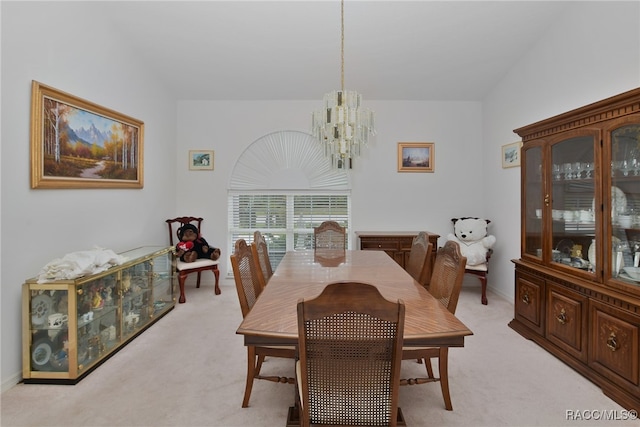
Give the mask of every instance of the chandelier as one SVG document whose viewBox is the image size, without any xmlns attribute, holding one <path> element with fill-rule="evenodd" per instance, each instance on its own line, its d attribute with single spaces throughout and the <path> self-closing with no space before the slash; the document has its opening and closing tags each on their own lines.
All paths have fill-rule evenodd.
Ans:
<svg viewBox="0 0 640 427">
<path fill-rule="evenodd" d="M 325 94 L 323 99 L 324 109 L 312 112 L 312 133 L 324 146 L 325 155 L 331 158 L 332 166 L 337 169 L 351 169 L 353 158 L 360 155 L 361 147 L 367 144 L 370 135 L 375 135 L 374 120 L 374 115 L 372 111 L 361 107 L 362 96 L 355 91 L 345 91 L 344 86 L 344 0 L 341 0 L 341 89 Z"/>
</svg>

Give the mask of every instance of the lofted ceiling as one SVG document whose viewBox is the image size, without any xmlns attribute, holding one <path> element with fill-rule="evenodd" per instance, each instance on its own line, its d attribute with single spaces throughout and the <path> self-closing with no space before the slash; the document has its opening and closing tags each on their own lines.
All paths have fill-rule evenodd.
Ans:
<svg viewBox="0 0 640 427">
<path fill-rule="evenodd" d="M 340 2 L 336 0 L 312 1 L 236 1 L 151 1 L 103 2 L 91 4 L 112 24 L 114 30 L 178 99 L 270 100 L 321 99 L 325 92 L 340 88 Z M 404 1 L 346 0 L 344 9 L 345 29 L 345 89 L 360 91 L 365 100 L 481 100 L 536 43 L 550 26 L 571 7 L 579 7 L 581 2 L 531 1 Z"/>
</svg>

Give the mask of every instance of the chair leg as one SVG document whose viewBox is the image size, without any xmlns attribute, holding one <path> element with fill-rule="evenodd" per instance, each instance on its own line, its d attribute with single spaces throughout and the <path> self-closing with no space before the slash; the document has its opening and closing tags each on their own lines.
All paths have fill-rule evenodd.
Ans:
<svg viewBox="0 0 640 427">
<path fill-rule="evenodd" d="M 431 361 L 431 359 L 427 357 L 427 358 L 424 359 L 426 368 L 428 374 L 428 378 L 432 378 L 431 379 L 435 378 L 434 375 L 432 366 Z"/>
<path fill-rule="evenodd" d="M 479 277 L 481 284 L 481 288 L 482 292 L 481 301 L 483 305 L 487 305 L 488 301 L 486 296 L 487 280 L 486 275 L 481 275 L 483 276 L 479 276 Z"/>
<path fill-rule="evenodd" d="M 197 279 L 196 288 L 200 288 L 201 273 L 199 270 L 197 273 Z"/>
<path fill-rule="evenodd" d="M 448 374 L 448 347 L 440 347 L 438 365 L 439 363 L 439 371 L 441 388 L 445 404 L 445 408 L 450 411 L 452 410 L 452 406 L 449 389 Z"/>
<path fill-rule="evenodd" d="M 250 397 L 254 380 L 256 374 L 255 369 L 256 358 L 255 347 L 253 346 L 247 346 L 247 374 L 245 390 L 242 406 L 244 408 L 248 407 Z"/>
<path fill-rule="evenodd" d="M 261 356 L 258 356 L 254 375 L 257 376 L 260 374 L 261 368 L 262 365 L 265 359 L 265 356 L 263 355 L 259 355 Z"/>
<path fill-rule="evenodd" d="M 186 302 L 185 293 L 185 283 L 187 275 L 180 272 L 178 276 L 178 279 L 180 291 L 179 303 L 184 303 Z"/>
<path fill-rule="evenodd" d="M 219 279 L 220 273 L 218 268 L 217 265 L 213 271 L 215 278 L 215 294 L 217 295 L 221 294 L 221 291 L 219 285 Z"/>
</svg>

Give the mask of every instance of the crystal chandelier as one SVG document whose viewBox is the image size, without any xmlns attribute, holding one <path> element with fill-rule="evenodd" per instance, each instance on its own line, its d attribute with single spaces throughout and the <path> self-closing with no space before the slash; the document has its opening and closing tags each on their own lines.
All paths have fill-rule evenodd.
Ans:
<svg viewBox="0 0 640 427">
<path fill-rule="evenodd" d="M 361 147 L 367 144 L 370 135 L 375 135 L 374 120 L 374 115 L 372 111 L 361 107 L 362 96 L 355 91 L 345 91 L 344 86 L 344 0 L 341 0 L 341 89 L 325 94 L 323 101 L 324 109 L 312 112 L 312 134 L 325 146 L 325 155 L 330 156 L 333 168 L 342 169 L 350 169 L 352 165 L 352 159 L 360 155 Z"/>
</svg>

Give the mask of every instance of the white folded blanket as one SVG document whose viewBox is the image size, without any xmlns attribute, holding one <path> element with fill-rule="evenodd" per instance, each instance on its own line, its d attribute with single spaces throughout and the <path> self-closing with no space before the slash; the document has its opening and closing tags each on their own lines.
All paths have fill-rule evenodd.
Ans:
<svg viewBox="0 0 640 427">
<path fill-rule="evenodd" d="M 112 250 L 100 248 L 95 248 L 90 250 L 74 252 L 67 254 L 62 258 L 53 260 L 43 267 L 38 275 L 38 283 L 67 279 L 73 279 L 91 274 L 95 274 L 106 270 L 115 265 L 120 265 L 126 261 L 126 257 L 117 254 Z"/>
</svg>

